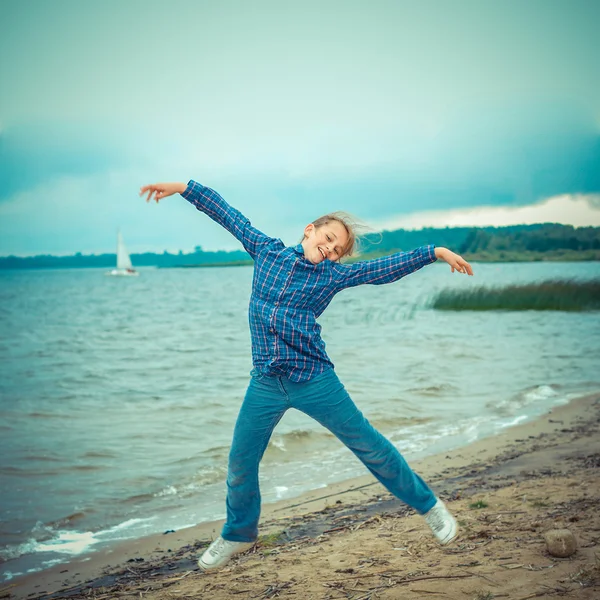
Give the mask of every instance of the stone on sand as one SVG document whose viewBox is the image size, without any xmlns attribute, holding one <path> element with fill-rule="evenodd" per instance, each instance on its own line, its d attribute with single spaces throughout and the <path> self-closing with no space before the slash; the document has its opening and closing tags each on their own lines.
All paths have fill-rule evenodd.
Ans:
<svg viewBox="0 0 600 600">
<path fill-rule="evenodd" d="M 571 531 L 567 529 L 557 529 L 548 531 L 544 535 L 548 551 L 552 556 L 564 558 L 573 555 L 577 550 L 578 545 L 575 537 Z"/>
</svg>

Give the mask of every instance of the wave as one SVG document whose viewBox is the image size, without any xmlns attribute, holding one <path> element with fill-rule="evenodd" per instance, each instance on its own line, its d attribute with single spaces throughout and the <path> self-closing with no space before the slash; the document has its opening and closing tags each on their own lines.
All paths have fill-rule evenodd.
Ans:
<svg viewBox="0 0 600 600">
<path fill-rule="evenodd" d="M 417 426 L 429 423 L 435 420 L 431 417 L 405 417 L 375 416 L 369 419 L 369 420 L 375 428 L 388 429 L 394 429 L 402 427 L 403 428 Z"/>
<path fill-rule="evenodd" d="M 55 413 L 35 411 L 26 414 L 25 416 L 27 417 L 43 419 L 71 419 L 75 417 L 69 414 L 61 413 Z"/>
<path fill-rule="evenodd" d="M 87 551 L 93 546 L 103 542 L 126 539 L 135 535 L 133 531 L 139 529 L 140 524 L 155 520 L 156 517 L 129 519 L 106 529 L 95 531 L 84 531 L 70 530 L 54 527 L 59 523 L 61 528 L 68 524 L 63 518 L 50 524 L 37 523 L 31 532 L 31 537 L 25 542 L 0 548 L 0 561 L 5 563 L 25 555 L 50 552 L 64 555 L 73 556 L 81 554 Z M 83 513 L 74 513 L 73 517 L 77 520 L 83 517 Z M 127 534 L 128 530 L 132 531 Z"/>
<path fill-rule="evenodd" d="M 98 471 L 110 468 L 106 465 L 77 464 L 75 465 L 58 466 L 50 469 L 46 468 L 42 469 L 36 469 L 28 467 L 18 467 L 8 466 L 0 467 L 0 475 L 5 475 L 15 477 L 34 478 L 43 477 L 82 472 Z M 35 456 L 22 457 L 22 461 L 29 461 L 33 463 L 42 461 L 51 462 L 60 462 L 60 459 L 42 458 Z"/>
<path fill-rule="evenodd" d="M 459 388 L 453 385 L 449 384 L 442 384 L 438 385 L 428 385 L 420 387 L 413 387 L 406 390 L 409 393 L 418 395 L 431 397 L 432 396 L 442 396 L 448 394 L 457 394 L 460 392 Z"/>
<path fill-rule="evenodd" d="M 502 416 L 512 416 L 524 408 L 530 405 L 551 400 L 555 403 L 561 399 L 559 392 L 560 386 L 552 384 L 544 384 L 528 388 L 507 399 L 500 401 L 491 401 L 486 404 L 486 408 L 490 409 L 495 413 Z"/>
<path fill-rule="evenodd" d="M 60 469 L 27 469 L 16 467 L 8 466 L 0 467 L 0 475 L 5 475 L 15 477 L 41 477 L 49 475 L 58 475 L 63 471 Z"/>
<path fill-rule="evenodd" d="M 32 454 L 21 457 L 21 460 L 27 461 L 46 462 L 62 462 L 63 459 L 54 456 L 46 455 L 39 455 Z"/>
<path fill-rule="evenodd" d="M 106 451 L 89 451 L 82 455 L 82 458 L 117 458 L 118 454 L 112 452 Z"/>
<path fill-rule="evenodd" d="M 155 494 L 149 493 L 145 493 L 141 494 L 136 494 L 125 498 L 120 501 L 120 503 L 125 504 L 138 504 L 152 500 Z"/>
<path fill-rule="evenodd" d="M 86 512 L 80 511 L 64 517 L 47 523 L 43 525 L 45 528 L 54 529 L 67 526 L 75 522 L 80 521 L 88 515 L 91 511 Z"/>
<path fill-rule="evenodd" d="M 221 466 L 210 466 L 201 468 L 188 480 L 180 483 L 167 485 L 157 492 L 152 495 L 155 498 L 171 496 L 190 497 L 206 486 L 225 481 L 227 476 L 226 462 Z"/>
<path fill-rule="evenodd" d="M 295 450 L 305 449 L 307 445 L 316 446 L 319 442 L 323 443 L 335 439 L 331 433 L 324 429 L 315 431 L 309 430 L 295 430 L 285 433 L 275 433 L 272 437 L 267 448 L 267 452 L 272 454 L 274 452 L 286 453 L 291 451 L 293 454 Z"/>
<path fill-rule="evenodd" d="M 297 457 L 297 451 L 303 450 L 313 452 L 321 452 L 327 449 L 337 449 L 338 442 L 334 435 L 326 429 L 322 428 L 315 430 L 298 429 L 283 433 L 274 433 L 270 441 L 267 451 L 272 456 L 277 453 L 281 459 L 283 453 L 290 454 L 292 459 Z M 385 432 L 402 430 L 404 432 L 413 427 L 423 426 L 434 420 L 430 417 L 396 417 L 384 415 L 371 415 L 368 419 L 375 429 L 380 429 Z"/>
</svg>

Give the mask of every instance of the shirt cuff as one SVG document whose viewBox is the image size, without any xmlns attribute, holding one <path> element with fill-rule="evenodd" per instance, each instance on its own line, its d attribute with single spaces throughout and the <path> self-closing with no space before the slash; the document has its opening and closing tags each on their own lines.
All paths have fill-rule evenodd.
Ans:
<svg viewBox="0 0 600 600">
<path fill-rule="evenodd" d="M 202 186 L 193 180 L 190 180 L 188 183 L 185 191 L 181 193 L 181 196 L 185 198 L 186 200 L 191 201 L 191 198 L 194 192 L 194 191 L 198 191 L 204 186 Z"/>
<path fill-rule="evenodd" d="M 438 260 L 435 254 L 435 246 L 436 245 L 433 244 L 426 246 L 427 256 L 430 262 L 432 263 Z"/>
</svg>

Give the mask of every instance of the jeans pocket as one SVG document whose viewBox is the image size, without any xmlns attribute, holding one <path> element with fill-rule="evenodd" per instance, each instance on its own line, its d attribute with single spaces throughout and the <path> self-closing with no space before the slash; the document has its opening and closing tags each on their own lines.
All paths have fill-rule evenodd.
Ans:
<svg viewBox="0 0 600 600">
<path fill-rule="evenodd" d="M 255 368 L 253 368 L 250 372 L 250 376 L 255 380 L 260 380 L 266 376 L 262 374 Z"/>
<path fill-rule="evenodd" d="M 316 384 L 325 380 L 332 378 L 337 378 L 334 369 L 329 368 L 307 381 L 306 383 L 311 384 Z"/>
</svg>

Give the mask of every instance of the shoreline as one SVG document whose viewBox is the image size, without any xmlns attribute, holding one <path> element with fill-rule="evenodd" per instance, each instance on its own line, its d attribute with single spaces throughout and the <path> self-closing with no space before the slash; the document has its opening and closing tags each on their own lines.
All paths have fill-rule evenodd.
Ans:
<svg viewBox="0 0 600 600">
<path fill-rule="evenodd" d="M 600 456 L 598 428 L 600 409 L 600 393 L 572 399 L 568 404 L 555 407 L 534 420 L 508 428 L 499 434 L 450 451 L 411 462 L 411 467 L 424 478 L 436 493 L 449 503 L 450 510 L 454 511 L 453 503 L 475 496 L 485 496 L 522 484 L 532 477 L 531 468 L 542 465 L 547 472 L 533 478 L 552 477 L 554 470 L 547 464 L 555 464 L 559 452 L 581 455 L 587 452 Z M 147 588 L 144 598 L 153 598 L 151 590 L 167 585 L 206 585 L 209 577 L 198 570 L 194 560 L 220 531 L 223 520 L 203 523 L 186 529 L 120 542 L 88 555 L 83 555 L 40 572 L 15 577 L 0 587 L 0 598 L 72 598 L 87 597 L 92 589 L 102 594 L 109 590 L 124 590 L 144 580 L 146 586 L 130 594 L 140 597 L 139 592 Z M 390 495 L 369 473 L 362 476 L 304 493 L 299 497 L 264 505 L 260 525 L 259 542 L 253 552 L 237 558 L 224 571 L 209 575 L 212 581 L 225 581 L 247 561 L 257 560 L 271 572 L 277 571 L 274 564 L 266 564 L 286 554 L 298 554 L 298 548 L 314 545 L 333 536 L 348 537 L 359 528 L 367 535 L 372 529 L 369 524 L 380 521 L 391 511 L 398 521 L 410 521 L 412 530 L 435 546 L 421 520 L 410 508 Z M 297 566 L 298 573 L 305 575 L 313 570 L 306 554 Z M 599 497 L 600 488 L 595 482 L 592 496 Z M 228 597 L 214 594 L 215 599 Z"/>
<path fill-rule="evenodd" d="M 573 263 L 581 263 L 600 262 L 600 257 L 596 254 L 592 256 L 556 255 L 543 256 L 546 252 L 534 255 L 512 256 L 484 256 L 476 254 L 469 254 L 469 262 L 477 264 L 506 264 L 547 262 L 552 263 L 560 262 Z M 135 270 L 142 271 L 148 269 L 181 269 L 233 267 L 240 267 L 253 266 L 253 260 L 240 260 L 221 263 L 217 262 L 167 265 L 153 264 L 134 265 Z M 104 270 L 114 268 L 114 263 L 103 265 L 34 265 L 0 266 L 0 272 L 29 271 L 77 270 L 88 269 Z M 383 254 L 374 253 L 356 257 L 356 259 L 347 263 L 363 260 L 370 260 L 392 254 L 387 252 Z M 16 257 L 25 261 L 27 257 Z M 0 259 L 11 257 L 0 257 Z M 400 252 L 399 249 L 393 252 Z"/>
</svg>

